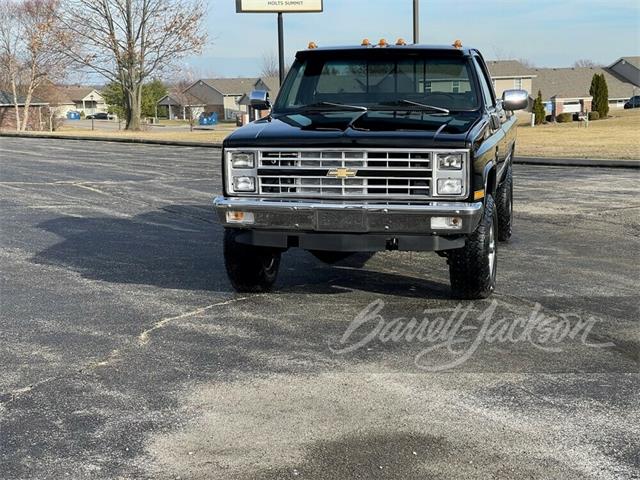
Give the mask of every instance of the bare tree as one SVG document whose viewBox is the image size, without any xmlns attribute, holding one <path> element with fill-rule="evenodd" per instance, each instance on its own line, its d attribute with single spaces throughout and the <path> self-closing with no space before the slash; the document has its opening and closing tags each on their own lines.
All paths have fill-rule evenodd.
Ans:
<svg viewBox="0 0 640 480">
<path fill-rule="evenodd" d="M 21 69 L 19 64 L 18 55 L 20 40 L 20 34 L 18 8 L 18 3 L 8 0 L 0 0 L 0 67 L 1 65 L 0 73 L 3 90 L 8 87 L 11 88 L 15 110 L 16 124 L 16 130 L 20 130 L 20 113 L 18 103 L 18 76 Z"/>
<path fill-rule="evenodd" d="M 5 71 L 4 76 L 10 86 L 16 113 L 16 130 L 27 130 L 31 103 L 34 92 L 46 82 L 58 81 L 65 76 L 67 63 L 66 58 L 61 52 L 59 40 L 60 36 L 60 25 L 57 19 L 59 0 L 29 0 L 21 1 L 1 0 L 0 7 L 0 57 Z M 19 97 L 24 96 L 23 118 L 20 120 Z"/>
<path fill-rule="evenodd" d="M 277 56 L 272 52 L 266 52 L 262 54 L 261 67 L 261 76 L 266 77 L 279 76 L 279 64 Z"/>
<path fill-rule="evenodd" d="M 575 68 L 579 68 L 588 67 L 586 68 L 600 66 L 599 64 L 589 59 L 579 59 L 574 62 L 573 67 Z"/>
<path fill-rule="evenodd" d="M 194 84 L 196 78 L 205 78 L 200 76 L 195 75 L 193 70 L 189 68 L 185 68 L 175 72 L 173 78 L 170 82 L 169 91 L 169 95 L 171 99 L 177 102 L 177 106 L 181 107 L 183 112 L 183 118 L 189 121 L 190 130 L 192 131 L 194 126 L 194 113 L 193 106 L 194 98 L 187 93 L 187 89 Z M 171 109 L 172 105 L 167 108 Z"/>
<path fill-rule="evenodd" d="M 535 68 L 535 66 L 534 62 L 528 59 L 524 58 L 518 58 L 517 61 L 527 68 L 531 69 Z"/>
<path fill-rule="evenodd" d="M 263 77 L 279 77 L 279 62 L 278 58 L 276 54 L 272 52 L 265 52 L 262 56 L 261 70 L 260 75 Z M 285 66 L 285 76 L 289 69 Z"/>
<path fill-rule="evenodd" d="M 160 74 L 184 56 L 200 53 L 206 41 L 202 23 L 205 13 L 205 2 L 201 0 L 64 0 L 64 8 L 61 17 L 68 33 L 66 37 L 67 55 L 79 66 L 102 75 L 109 81 L 117 82 L 125 92 L 126 128 L 132 130 L 140 130 L 142 86 L 146 79 Z"/>
</svg>

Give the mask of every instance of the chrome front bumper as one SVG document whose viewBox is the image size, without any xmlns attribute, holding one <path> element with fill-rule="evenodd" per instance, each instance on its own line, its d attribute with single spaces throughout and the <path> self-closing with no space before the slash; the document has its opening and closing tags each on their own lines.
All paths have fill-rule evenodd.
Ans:
<svg viewBox="0 0 640 480">
<path fill-rule="evenodd" d="M 475 230 L 483 213 L 483 202 L 359 202 L 260 198 L 242 197 L 219 197 L 214 198 L 214 205 L 222 225 L 226 227 L 296 232 L 376 233 L 384 234 L 435 235 L 452 235 L 469 234 Z M 461 217 L 462 223 L 461 229 L 432 229 L 431 222 L 432 217 L 454 217 Z M 229 222 L 226 215 L 227 211 L 250 212 L 254 217 L 254 223 Z"/>
</svg>

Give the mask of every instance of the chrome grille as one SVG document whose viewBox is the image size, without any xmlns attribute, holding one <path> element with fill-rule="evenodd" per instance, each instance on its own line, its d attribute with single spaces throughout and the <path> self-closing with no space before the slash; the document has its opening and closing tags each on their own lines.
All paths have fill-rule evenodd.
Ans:
<svg viewBox="0 0 640 480">
<path fill-rule="evenodd" d="M 405 197 L 416 198 L 429 197 L 431 193 L 432 173 L 432 152 L 412 150 L 374 150 L 272 150 L 259 152 L 258 169 L 259 194 L 279 196 L 397 198 Z M 340 170 L 346 170 L 348 176 L 339 179 Z"/>
</svg>

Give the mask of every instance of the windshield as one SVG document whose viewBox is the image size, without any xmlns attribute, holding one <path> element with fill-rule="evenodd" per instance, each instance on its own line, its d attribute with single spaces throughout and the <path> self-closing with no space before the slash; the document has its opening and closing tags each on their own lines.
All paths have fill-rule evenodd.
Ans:
<svg viewBox="0 0 640 480">
<path fill-rule="evenodd" d="M 274 107 L 274 113 L 289 113 L 311 108 L 323 110 L 346 108 L 353 111 L 362 106 L 368 109 L 431 110 L 434 114 L 458 111 L 469 111 L 479 109 L 479 101 L 474 88 L 468 62 L 462 58 L 427 58 L 416 55 L 380 58 L 336 58 L 320 55 L 315 55 L 295 62 Z"/>
</svg>

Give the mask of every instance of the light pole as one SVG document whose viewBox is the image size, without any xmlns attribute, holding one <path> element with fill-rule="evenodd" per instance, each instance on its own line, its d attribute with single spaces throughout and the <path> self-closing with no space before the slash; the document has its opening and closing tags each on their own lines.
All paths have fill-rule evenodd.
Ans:
<svg viewBox="0 0 640 480">
<path fill-rule="evenodd" d="M 419 0 L 413 0 L 413 43 L 418 45 L 419 41 Z"/>
</svg>

